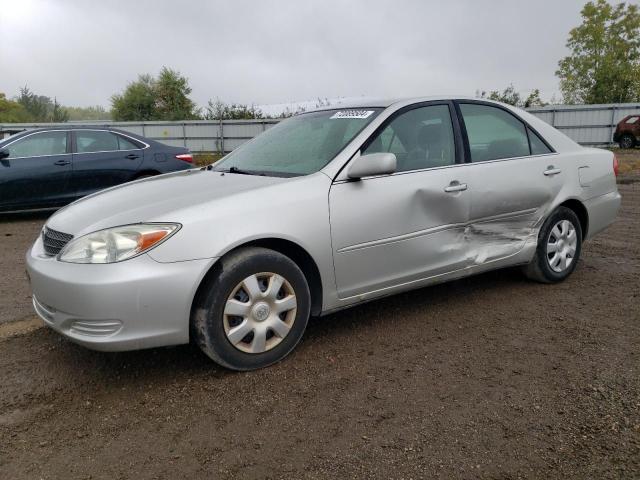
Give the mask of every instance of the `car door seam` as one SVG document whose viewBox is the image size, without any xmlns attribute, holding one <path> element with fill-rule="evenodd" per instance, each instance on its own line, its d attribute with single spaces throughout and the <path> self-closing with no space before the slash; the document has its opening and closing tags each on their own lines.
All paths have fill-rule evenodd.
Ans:
<svg viewBox="0 0 640 480">
<path fill-rule="evenodd" d="M 343 247 L 337 250 L 337 253 L 345 253 L 372 247 L 395 243 L 449 230 L 453 230 L 467 227 L 473 224 L 486 223 L 497 220 L 522 217 L 536 212 L 538 208 L 532 208 L 524 210 L 484 217 L 473 221 L 444 225 L 422 230 L 414 231 L 391 237 L 387 237 L 379 239 Z"/>
</svg>

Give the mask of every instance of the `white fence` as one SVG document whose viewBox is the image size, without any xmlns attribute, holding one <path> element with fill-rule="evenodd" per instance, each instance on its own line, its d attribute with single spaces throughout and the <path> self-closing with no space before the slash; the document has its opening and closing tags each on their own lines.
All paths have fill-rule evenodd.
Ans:
<svg viewBox="0 0 640 480">
<path fill-rule="evenodd" d="M 184 146 L 195 152 L 228 152 L 277 123 L 279 119 L 262 119 L 258 120 L 195 121 L 161 122 L 70 122 L 63 124 L 0 124 L 0 139 L 11 134 L 28 129 L 52 126 L 71 126 L 75 123 L 84 125 L 107 126 L 121 129 L 175 146 Z M 577 142 L 584 145 L 608 145 L 613 143 L 612 137 L 617 123 L 628 114 L 640 114 L 640 104 L 609 104 L 607 105 L 558 105 L 528 109 L 531 113 L 557 128 Z"/>
<path fill-rule="evenodd" d="M 628 104 L 580 105 L 557 105 L 528 109 L 528 111 L 555 127 L 577 142 L 583 145 L 608 145 L 613 143 L 613 136 L 617 123 L 627 115 L 640 114 L 640 104 Z"/>
<path fill-rule="evenodd" d="M 82 122 L 70 122 L 58 124 L 46 123 L 0 124 L 0 139 L 15 133 L 25 130 L 44 127 L 59 126 L 87 125 L 99 127 L 106 126 L 116 128 L 136 134 L 174 146 L 184 146 L 195 152 L 229 152 L 248 140 L 256 136 L 278 122 L 278 119 L 261 119 L 259 120 L 238 120 L 210 121 L 206 120 L 163 122 L 164 121 L 132 122 L 92 121 Z"/>
</svg>

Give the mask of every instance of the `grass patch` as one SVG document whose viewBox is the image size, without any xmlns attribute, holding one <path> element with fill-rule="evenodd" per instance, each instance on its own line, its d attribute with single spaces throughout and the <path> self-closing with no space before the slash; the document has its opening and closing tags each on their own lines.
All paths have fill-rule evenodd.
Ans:
<svg viewBox="0 0 640 480">
<path fill-rule="evenodd" d="M 193 153 L 193 162 L 194 166 L 198 166 L 199 167 L 204 166 L 215 163 L 219 160 L 224 156 L 223 154 L 213 153 Z"/>
<path fill-rule="evenodd" d="M 619 162 L 619 173 L 623 175 L 640 171 L 640 148 L 624 149 L 614 147 L 612 148 L 606 148 L 615 154 Z"/>
</svg>

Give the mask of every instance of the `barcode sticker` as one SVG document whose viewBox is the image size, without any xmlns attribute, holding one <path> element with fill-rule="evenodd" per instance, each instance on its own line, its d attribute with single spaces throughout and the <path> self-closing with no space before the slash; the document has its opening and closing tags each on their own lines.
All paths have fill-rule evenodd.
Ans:
<svg viewBox="0 0 640 480">
<path fill-rule="evenodd" d="M 345 110 L 343 111 L 339 111 L 330 117 L 330 119 L 342 119 L 346 118 L 357 119 L 365 119 L 374 113 L 374 111 L 366 110 Z"/>
</svg>

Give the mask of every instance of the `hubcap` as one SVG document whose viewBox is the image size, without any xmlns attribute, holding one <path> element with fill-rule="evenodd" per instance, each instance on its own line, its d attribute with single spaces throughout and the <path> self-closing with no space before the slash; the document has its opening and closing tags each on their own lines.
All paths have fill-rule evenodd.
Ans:
<svg viewBox="0 0 640 480">
<path fill-rule="evenodd" d="M 235 287 L 226 302 L 223 317 L 224 328 L 227 338 L 234 347 L 246 353 L 263 353 L 277 346 L 288 334 L 295 320 L 297 307 L 295 292 L 289 282 L 283 277 L 277 274 L 268 272 L 254 274 L 246 278 Z"/>
<path fill-rule="evenodd" d="M 559 273 L 565 271 L 573 262 L 575 258 L 577 245 L 577 234 L 574 226 L 569 220 L 561 220 L 552 228 L 547 241 L 547 247 L 546 252 L 549 265 L 552 270 Z"/>
</svg>

